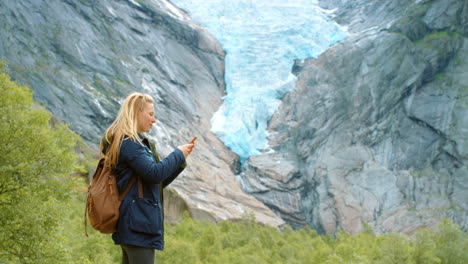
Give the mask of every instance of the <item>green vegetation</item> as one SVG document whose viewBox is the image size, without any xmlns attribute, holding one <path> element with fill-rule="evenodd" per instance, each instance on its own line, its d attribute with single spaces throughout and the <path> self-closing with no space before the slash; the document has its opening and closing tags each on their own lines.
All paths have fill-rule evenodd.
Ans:
<svg viewBox="0 0 468 264">
<path fill-rule="evenodd" d="M 448 38 L 452 36 L 453 36 L 454 33 L 450 33 L 447 31 L 437 31 L 439 32 L 434 32 L 425 36 L 423 41 L 425 42 L 429 42 L 435 40 L 443 38 Z"/>
<path fill-rule="evenodd" d="M 450 48 L 445 45 L 448 45 L 451 41 L 455 41 L 461 37 L 458 33 L 447 31 L 437 31 L 426 35 L 421 39 L 415 42 L 416 45 L 422 48 L 428 49 L 432 49 L 436 50 L 440 53 L 446 53 L 448 48 Z"/>
<path fill-rule="evenodd" d="M 63 237 L 56 231 L 60 228 L 62 213 L 62 208 L 67 207 L 66 201 L 70 196 L 69 188 L 73 182 L 64 176 L 74 170 L 76 157 L 72 149 L 79 138 L 64 125 L 58 125 L 54 126 L 50 124 L 51 114 L 39 105 L 33 102 L 31 91 L 27 88 L 10 81 L 10 77 L 6 74 L 3 63 L 0 70 L 0 187 L 0 263 L 52 263 L 62 260 L 61 256 L 66 250 L 62 245 Z"/>
<path fill-rule="evenodd" d="M 308 228 L 294 231 L 289 228 L 282 232 L 270 227 L 257 225 L 253 217 L 245 216 L 238 224 L 226 221 L 219 224 L 201 223 L 186 217 L 181 223 L 167 228 L 166 250 L 158 255 L 158 263 L 326 263 L 386 263 L 466 263 L 468 259 L 468 253 L 464 250 L 468 245 L 468 237 L 455 225 L 449 221 L 443 221 L 434 229 L 421 229 L 412 237 L 396 234 L 388 234 L 377 236 L 368 228 L 360 234 L 352 235 L 340 231 L 335 238 L 317 235 L 316 231 Z"/>
<path fill-rule="evenodd" d="M 100 234 L 89 228 L 89 239 L 84 236 L 83 218 L 85 201 L 86 183 L 82 177 L 70 176 L 78 171 L 83 173 L 92 159 L 86 156 L 82 165 L 76 165 L 77 156 L 73 150 L 80 139 L 64 125 L 54 125 L 51 121 L 51 114 L 33 101 L 31 92 L 28 88 L 11 81 L 3 66 L 0 70 L 0 153 L 0 249 L 0 263 L 120 263 L 120 247 L 114 245 L 109 235 Z M 468 236 L 450 221 L 443 221 L 435 228 L 420 229 L 412 236 L 393 234 L 375 235 L 369 227 L 359 234 L 351 235 L 344 232 L 337 233 L 335 237 L 328 235 L 322 236 L 310 228 L 294 230 L 288 227 L 283 231 L 257 224 L 253 216 L 247 214 L 238 222 L 225 221 L 219 224 L 196 221 L 186 215 L 181 222 L 175 225 L 166 225 L 166 248 L 164 252 L 157 252 L 157 263 L 204 263 L 334 263 L 378 263 L 382 264 L 401 263 L 455 264 L 468 263 Z"/>
<path fill-rule="evenodd" d="M 415 44 L 418 45 L 422 46 L 426 48 L 433 48 L 434 44 L 434 41 L 443 40 L 447 41 L 452 38 L 456 38 L 459 37 L 459 34 L 453 32 L 445 31 L 437 31 L 426 35 L 423 39 L 416 41 Z"/>
</svg>

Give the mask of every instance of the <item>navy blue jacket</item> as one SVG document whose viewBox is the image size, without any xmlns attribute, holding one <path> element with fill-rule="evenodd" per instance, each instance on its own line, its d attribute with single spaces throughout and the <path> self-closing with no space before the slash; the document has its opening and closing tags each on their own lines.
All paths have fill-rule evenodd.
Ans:
<svg viewBox="0 0 468 264">
<path fill-rule="evenodd" d="M 116 244 L 126 244 L 161 250 L 164 250 L 164 222 L 162 198 L 162 189 L 172 182 L 185 167 L 185 158 L 181 150 L 176 149 L 164 159 L 160 161 L 157 155 L 153 155 L 149 142 L 146 138 L 143 137 L 143 144 L 127 138 L 122 143 L 120 150 L 119 158 L 115 170 L 119 192 L 122 193 L 134 175 L 139 175 L 142 181 L 144 198 L 137 201 L 138 197 L 138 185 L 136 181 L 122 202 L 120 209 L 120 216 L 116 232 L 111 236 Z M 136 206 L 140 202 L 145 202 L 146 211 L 137 210 Z"/>
</svg>

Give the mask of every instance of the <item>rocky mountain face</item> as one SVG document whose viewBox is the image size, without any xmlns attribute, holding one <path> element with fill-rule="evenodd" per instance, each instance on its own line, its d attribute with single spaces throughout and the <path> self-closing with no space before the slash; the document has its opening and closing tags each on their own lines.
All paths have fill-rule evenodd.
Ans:
<svg viewBox="0 0 468 264">
<path fill-rule="evenodd" d="M 225 53 L 219 43 L 205 30 L 190 20 L 187 14 L 165 0 L 50 0 L 0 1 L 0 57 L 7 61 L 9 72 L 15 80 L 34 89 L 34 98 L 43 104 L 59 119 L 67 123 L 90 145 L 96 147 L 102 134 L 116 115 L 120 104 L 127 95 L 134 91 L 149 93 L 155 100 L 157 122 L 156 129 L 149 135 L 156 139 L 160 153 L 165 156 L 177 146 L 188 142 L 194 136 L 198 137 L 197 148 L 188 161 L 189 165 L 183 174 L 172 184 L 173 188 L 167 194 L 172 204 L 166 204 L 168 219 L 177 220 L 185 209 L 195 218 L 215 220 L 239 218 L 243 212 L 254 211 L 259 222 L 275 226 L 285 223 L 258 200 L 243 192 L 234 174 L 239 158 L 228 150 L 210 131 L 210 119 L 221 103 L 225 88 L 224 77 L 224 61 Z"/>
<path fill-rule="evenodd" d="M 468 7 L 468 1 L 461 0 L 408 1 L 404 0 L 370 1 L 323 0 L 319 2 L 323 8 L 335 10 L 332 18 L 349 29 L 350 35 L 345 41 L 331 48 L 319 57 L 296 62 L 292 71 L 299 77 L 295 88 L 284 97 L 281 107 L 269 122 L 269 142 L 274 151 L 249 158 L 241 177 L 244 189 L 262 201 L 295 228 L 308 225 L 322 232 L 334 232 L 340 229 L 353 233 L 360 231 L 366 223 L 378 233 L 387 232 L 411 233 L 419 227 L 432 225 L 444 218 L 449 218 L 468 231 Z"/>
</svg>

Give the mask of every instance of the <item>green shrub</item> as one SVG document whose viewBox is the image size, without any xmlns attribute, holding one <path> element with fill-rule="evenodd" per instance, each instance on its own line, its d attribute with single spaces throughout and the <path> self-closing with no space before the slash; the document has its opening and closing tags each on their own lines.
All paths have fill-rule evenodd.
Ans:
<svg viewBox="0 0 468 264">
<path fill-rule="evenodd" d="M 70 196 L 70 182 L 64 177 L 74 170 L 76 157 L 72 150 L 78 139 L 76 135 L 68 129 L 66 125 L 50 125 L 52 115 L 33 101 L 31 91 L 26 87 L 20 85 L 10 80 L 10 76 L 5 71 L 5 63 L 0 68 L 0 143 L 0 207 L 0 263 L 57 263 L 67 258 L 66 251 L 63 247 L 63 238 L 57 231 L 61 223 L 61 218 L 63 211 L 61 207 Z"/>
</svg>

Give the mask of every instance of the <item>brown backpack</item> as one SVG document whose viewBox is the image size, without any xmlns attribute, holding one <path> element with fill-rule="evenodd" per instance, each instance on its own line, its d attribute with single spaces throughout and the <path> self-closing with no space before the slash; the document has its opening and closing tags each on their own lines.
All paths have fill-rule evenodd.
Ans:
<svg viewBox="0 0 468 264">
<path fill-rule="evenodd" d="M 88 188 L 85 215 L 85 233 L 88 237 L 87 228 L 87 215 L 89 218 L 90 222 L 94 229 L 106 234 L 112 233 L 116 231 L 119 217 L 119 208 L 122 201 L 125 196 L 129 191 L 134 182 L 136 177 L 132 178 L 123 193 L 119 195 L 116 178 L 116 177 L 111 167 L 105 166 L 105 158 L 101 158 L 95 172 L 91 183 Z M 138 184 L 141 184 L 140 179 Z"/>
</svg>

